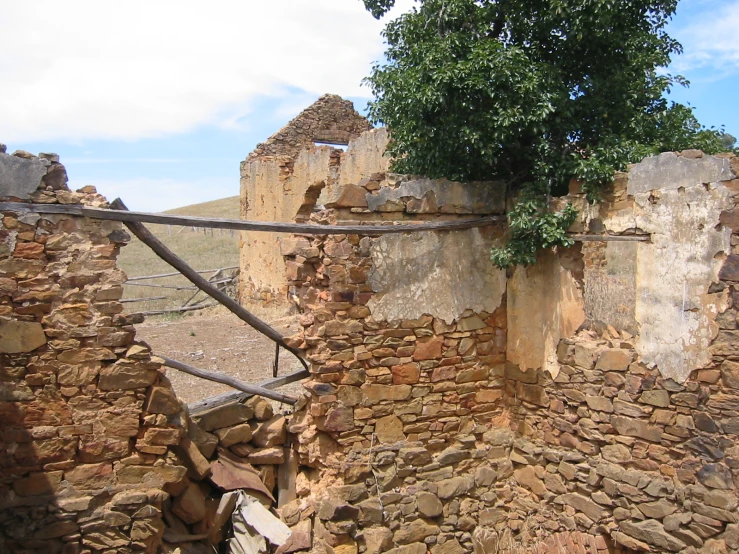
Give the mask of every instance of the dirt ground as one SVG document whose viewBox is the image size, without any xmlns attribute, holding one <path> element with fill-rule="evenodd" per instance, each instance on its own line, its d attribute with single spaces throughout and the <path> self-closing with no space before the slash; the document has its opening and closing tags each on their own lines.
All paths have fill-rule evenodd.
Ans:
<svg viewBox="0 0 739 554">
<path fill-rule="evenodd" d="M 272 377 L 272 368 L 275 352 L 274 343 L 250 327 L 225 309 L 221 307 L 175 318 L 150 317 L 144 323 L 137 325 L 137 339 L 147 342 L 155 355 L 163 355 L 202 369 L 226 373 L 249 384 L 255 384 Z M 179 398 L 188 403 L 235 390 L 227 386 L 204 380 L 168 367 L 167 374 Z M 279 376 L 299 370 L 302 366 L 293 355 L 281 348 L 280 355 Z M 286 337 L 294 334 L 297 325 L 294 318 L 283 318 L 269 323 Z M 294 395 L 303 390 L 299 382 L 280 387 L 281 392 Z"/>
</svg>

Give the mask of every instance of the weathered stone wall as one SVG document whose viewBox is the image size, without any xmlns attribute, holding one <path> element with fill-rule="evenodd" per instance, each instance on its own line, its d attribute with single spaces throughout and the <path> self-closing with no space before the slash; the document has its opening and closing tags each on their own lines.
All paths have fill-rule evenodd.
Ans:
<svg viewBox="0 0 739 554">
<path fill-rule="evenodd" d="M 217 545 L 223 534 L 211 532 L 222 491 L 243 488 L 269 506 L 273 501 L 278 466 L 288 457 L 285 417 L 274 414 L 269 402 L 253 398 L 245 404 L 228 405 L 189 417 L 172 390 L 161 363 L 143 342 L 135 341 L 135 326 L 143 317 L 124 315 L 120 301 L 125 274 L 115 266 L 119 250 L 130 238 L 119 223 L 65 215 L 41 215 L 20 210 L 0 212 L 0 551 L 11 553 L 171 552 L 174 535 L 208 534 L 207 541 Z M 0 151 L 0 200 L 108 207 L 107 201 L 90 186 L 73 193 L 66 187 L 66 172 L 55 155 L 32 156 L 24 151 L 8 156 Z M 213 551 L 196 537 L 192 552 Z M 166 531 L 170 533 L 168 543 L 161 543 Z"/>
<path fill-rule="evenodd" d="M 313 146 L 315 142 L 344 145 L 372 127 L 368 120 L 357 113 L 351 101 L 345 100 L 336 95 L 325 94 L 264 142 L 259 144 L 247 157 L 246 163 L 267 156 L 279 156 L 294 157 L 304 148 Z"/>
<path fill-rule="evenodd" d="M 298 299 L 304 332 L 290 340 L 306 350 L 312 365 L 309 400 L 287 427 L 297 435 L 302 465 L 317 485 L 302 488 L 300 499 L 282 510 L 286 520 L 314 533 L 313 550 L 409 553 L 516 552 L 739 552 L 735 475 L 737 402 L 734 361 L 737 323 L 733 287 L 739 277 L 735 214 L 736 159 L 687 152 L 646 160 L 619 177 L 600 205 L 587 206 L 575 183 L 567 201 L 577 202 L 582 215 L 572 231 L 613 234 L 650 234 L 648 243 L 586 242 L 544 257 L 532 268 L 517 268 L 503 287 L 488 282 L 475 307 L 453 301 L 464 281 L 450 285 L 455 247 L 427 248 L 427 237 L 295 237 L 281 242 L 288 269 L 289 293 Z M 315 223 L 408 218 L 424 195 L 412 178 L 380 175 L 336 190 L 330 198 L 355 198 L 354 203 L 312 215 Z M 485 275 L 487 270 L 468 265 L 457 273 Z M 673 165 L 679 165 L 680 185 L 675 187 Z M 426 211 L 440 212 L 426 196 Z M 491 229 L 479 235 L 495 237 L 502 231 Z M 445 286 L 426 287 L 430 277 Z M 453 240 L 454 232 L 432 240 Z M 455 242 L 466 249 L 472 242 Z"/>
</svg>

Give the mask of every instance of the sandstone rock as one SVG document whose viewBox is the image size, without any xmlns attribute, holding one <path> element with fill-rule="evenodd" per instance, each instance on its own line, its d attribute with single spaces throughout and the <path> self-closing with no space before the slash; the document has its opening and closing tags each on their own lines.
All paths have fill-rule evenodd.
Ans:
<svg viewBox="0 0 739 554">
<path fill-rule="evenodd" d="M 557 502 L 562 503 L 575 509 L 583 513 L 594 522 L 598 523 L 607 513 L 603 508 L 586 497 L 576 493 L 567 493 L 556 498 Z"/>
<path fill-rule="evenodd" d="M 544 407 L 548 407 L 550 400 L 543 387 L 536 385 L 531 385 L 520 382 L 516 383 L 516 395 L 518 399 L 533 404 Z"/>
<path fill-rule="evenodd" d="M 654 519 L 662 519 L 666 516 L 670 515 L 677 511 L 677 507 L 664 499 L 652 502 L 638 504 L 638 508 L 647 518 Z"/>
<path fill-rule="evenodd" d="M 237 403 L 233 403 L 220 406 L 204 412 L 193 415 L 193 419 L 203 431 L 211 431 L 222 428 L 229 427 L 243 423 L 249 420 L 253 415 L 252 409 L 243 404 Z"/>
<path fill-rule="evenodd" d="M 156 370 L 152 370 L 136 364 L 132 364 L 118 362 L 102 368 L 100 372 L 98 386 L 102 390 L 127 390 L 147 387 L 153 384 L 156 380 L 159 374 Z"/>
<path fill-rule="evenodd" d="M 276 550 L 276 554 L 287 554 L 301 550 L 307 550 L 311 548 L 312 544 L 312 523 L 310 519 L 306 519 L 291 528 L 291 535 L 287 542 L 281 546 Z"/>
<path fill-rule="evenodd" d="M 252 429 L 253 435 L 251 441 L 254 445 L 261 447 L 269 447 L 284 444 L 287 435 L 285 418 L 281 415 L 277 415 L 263 422 L 252 424 Z"/>
<path fill-rule="evenodd" d="M 447 499 L 464 494 L 465 494 L 474 487 L 474 478 L 470 475 L 466 475 L 439 481 L 437 484 L 437 494 L 440 499 Z"/>
<path fill-rule="evenodd" d="M 639 398 L 640 402 L 651 405 L 664 408 L 668 407 L 670 403 L 669 393 L 665 390 L 649 390 L 643 392 Z"/>
<path fill-rule="evenodd" d="M 359 514 L 359 509 L 341 500 L 333 498 L 330 498 L 322 502 L 317 514 L 320 519 L 326 521 L 330 521 L 355 520 Z"/>
<path fill-rule="evenodd" d="M 609 349 L 602 351 L 598 358 L 596 368 L 605 371 L 626 371 L 633 360 L 633 354 L 631 351 L 623 349 Z"/>
<path fill-rule="evenodd" d="M 393 543 L 392 539 L 393 535 L 392 531 L 388 528 L 375 526 L 362 530 L 362 536 L 363 536 L 366 548 L 365 554 L 380 554 L 390 549 Z M 424 550 L 421 554 L 425 554 L 425 544 L 424 546 Z"/>
<path fill-rule="evenodd" d="M 733 489 L 734 486 L 731 471 L 725 466 L 721 464 L 706 464 L 698 471 L 697 476 L 701 483 L 707 487 L 715 489 Z"/>
<path fill-rule="evenodd" d="M 435 461 L 442 466 L 453 464 L 457 463 L 469 457 L 470 456 L 470 452 L 466 450 L 462 450 L 450 447 L 446 449 L 437 455 Z"/>
<path fill-rule="evenodd" d="M 388 444 L 404 440 L 406 438 L 403 432 L 403 423 L 396 415 L 389 415 L 382 418 L 378 419 L 375 425 L 375 433 L 379 441 L 382 443 Z"/>
<path fill-rule="evenodd" d="M 647 544 L 619 531 L 612 531 L 611 536 L 615 542 L 631 550 L 639 552 L 651 552 L 651 547 Z"/>
<path fill-rule="evenodd" d="M 119 484 L 145 484 L 150 487 L 156 487 L 161 486 L 167 483 L 178 483 L 182 481 L 187 471 L 185 467 L 181 466 L 165 465 L 157 466 L 125 465 L 118 470 L 116 476 Z"/>
<path fill-rule="evenodd" d="M 627 535 L 645 543 L 656 546 L 670 552 L 678 552 L 686 547 L 685 543 L 669 533 L 665 531 L 664 527 L 657 521 L 653 519 L 649 519 L 641 522 L 635 522 L 627 520 L 619 523 L 621 530 Z"/>
<path fill-rule="evenodd" d="M 243 404 L 253 411 L 253 417 L 260 421 L 265 421 L 270 419 L 274 416 L 272 404 L 267 400 L 258 396 L 252 396 Z"/>
<path fill-rule="evenodd" d="M 430 462 L 432 458 L 431 454 L 426 448 L 414 447 L 412 448 L 404 448 L 399 451 L 398 455 L 407 465 L 419 467 L 424 465 Z"/>
<path fill-rule="evenodd" d="M 585 400 L 591 410 L 601 411 L 603 412 L 610 413 L 614 411 L 612 401 L 608 398 L 601 396 L 595 396 L 587 395 Z"/>
<path fill-rule="evenodd" d="M 280 446 L 272 447 L 257 449 L 253 451 L 248 455 L 247 460 L 250 464 L 259 465 L 267 464 L 274 465 L 278 465 L 284 463 L 285 457 L 284 447 Z"/>
<path fill-rule="evenodd" d="M 429 492 L 418 492 L 415 497 L 417 504 L 417 508 L 420 515 L 426 518 L 434 518 L 442 514 L 443 506 L 441 502 L 437 496 Z"/>
<path fill-rule="evenodd" d="M 188 435 L 181 438 L 179 445 L 175 447 L 175 451 L 188 468 L 188 476 L 193 479 L 201 480 L 210 475 L 211 471 L 210 464 L 196 444 Z"/>
<path fill-rule="evenodd" d="M 726 387 L 734 389 L 739 389 L 739 362 L 731 360 L 725 360 L 720 367 L 722 381 Z"/>
<path fill-rule="evenodd" d="M 29 474 L 27 477 L 15 480 L 12 485 L 15 494 L 21 497 L 44 495 L 52 494 L 59 487 L 64 471 L 49 471 L 47 472 L 37 472 Z"/>
<path fill-rule="evenodd" d="M 168 415 L 173 415 L 179 413 L 181 406 L 174 392 L 170 387 L 157 386 L 151 388 L 147 401 L 144 408 L 147 412 Z"/>
<path fill-rule="evenodd" d="M 442 544 L 438 544 L 430 549 L 433 554 L 465 554 L 466 550 L 461 546 L 457 539 L 448 540 Z"/>
<path fill-rule="evenodd" d="M 229 447 L 235 444 L 248 442 L 252 437 L 252 427 L 247 423 L 243 423 L 234 426 L 215 430 L 217 436 L 220 444 L 224 447 Z"/>
<path fill-rule="evenodd" d="M 648 441 L 659 442 L 662 437 L 662 431 L 660 427 L 648 425 L 648 423 L 642 420 L 634 419 L 621 416 L 612 416 L 611 423 L 614 428 L 619 434 L 641 438 Z"/>
<path fill-rule="evenodd" d="M 393 384 L 396 385 L 409 384 L 407 385 L 418 383 L 420 378 L 420 369 L 418 363 L 405 363 L 407 364 L 396 365 L 391 368 L 393 379 Z"/>
<path fill-rule="evenodd" d="M 30 352 L 46 344 L 47 340 L 46 336 L 40 323 L 14 320 L 8 320 L 0 318 L 0 351 L 9 354 Z"/>
<path fill-rule="evenodd" d="M 429 337 L 427 338 L 423 338 L 416 341 L 416 348 L 413 355 L 413 359 L 417 361 L 437 359 L 441 357 L 443 342 L 443 337 Z"/>
<path fill-rule="evenodd" d="M 532 466 L 525 466 L 514 471 L 514 477 L 520 485 L 530 490 L 539 497 L 544 496 L 547 490 L 543 482 L 536 476 L 536 472 Z"/>
<path fill-rule="evenodd" d="M 632 460 L 632 455 L 630 450 L 622 444 L 616 444 L 612 445 L 606 445 L 601 448 L 601 454 L 603 458 L 611 462 L 618 463 L 626 463 Z"/>
<path fill-rule="evenodd" d="M 338 433 L 350 430 L 354 428 L 354 411 L 351 407 L 340 405 L 336 405 L 329 409 L 327 413 L 324 422 L 318 427 L 330 433 Z M 356 387 L 348 387 L 346 388 L 356 389 Z"/>
<path fill-rule="evenodd" d="M 112 464 L 109 461 L 96 464 L 81 464 L 65 472 L 64 479 L 78 490 L 100 490 L 112 485 L 116 482 Z"/>
<path fill-rule="evenodd" d="M 360 513 L 357 522 L 364 527 L 383 523 L 383 511 L 378 498 L 377 497 L 373 497 L 359 503 Z M 366 493 L 366 488 L 364 492 Z"/>
<path fill-rule="evenodd" d="M 43 540 L 50 539 L 72 534 L 78 531 L 78 526 L 76 522 L 68 520 L 64 521 L 59 521 L 47 524 L 41 529 L 37 531 L 33 534 L 33 538 L 37 540 Z"/>
<path fill-rule="evenodd" d="M 199 486 L 195 483 L 189 483 L 184 492 L 173 500 L 172 505 L 172 512 L 180 518 L 184 522 L 190 524 L 196 523 L 204 518 L 206 513 L 205 496 Z"/>
<path fill-rule="evenodd" d="M 425 538 L 439 533 L 439 526 L 428 523 L 422 519 L 416 519 L 409 523 L 404 524 L 401 528 L 394 533 L 393 538 L 394 542 L 401 545 L 406 545 L 423 541 Z"/>
<path fill-rule="evenodd" d="M 386 554 L 426 554 L 427 548 L 425 544 L 418 542 L 420 543 L 415 543 L 398 547 L 387 551 Z"/>
<path fill-rule="evenodd" d="M 205 458 L 211 458 L 218 444 L 218 438 L 213 434 L 204 431 L 195 421 L 191 420 L 188 427 L 188 436 L 196 445 Z"/>
<path fill-rule="evenodd" d="M 374 404 L 384 400 L 398 401 L 408 399 L 411 394 L 412 387 L 408 385 L 393 385 L 371 384 L 363 384 L 361 389 L 369 404 Z"/>
</svg>

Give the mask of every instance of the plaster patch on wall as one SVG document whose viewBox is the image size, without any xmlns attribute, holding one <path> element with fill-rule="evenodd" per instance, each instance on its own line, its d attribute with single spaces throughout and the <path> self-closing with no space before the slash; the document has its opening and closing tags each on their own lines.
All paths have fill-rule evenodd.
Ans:
<svg viewBox="0 0 739 554">
<path fill-rule="evenodd" d="M 726 309 L 726 299 L 724 294 L 708 294 L 710 284 L 718 281 L 718 273 L 723 262 L 722 253 L 729 253 L 731 230 L 718 225 L 721 212 L 733 207 L 729 191 L 721 184 L 706 186 L 700 184 L 678 189 L 666 186 L 654 191 L 635 194 L 635 218 L 637 226 L 652 235 L 652 243 L 639 243 L 636 279 L 636 304 L 635 317 L 641 328 L 635 348 L 644 362 L 650 366 L 657 366 L 664 377 L 683 383 L 693 370 L 704 367 L 710 363 L 711 357 L 708 347 L 719 330 L 715 321 L 716 315 Z"/>
<path fill-rule="evenodd" d="M 628 179 L 627 191 L 629 195 L 635 195 L 659 188 L 663 190 L 674 190 L 702 184 L 733 179 L 729 159 L 710 156 L 704 156 L 700 158 L 686 158 L 671 152 L 666 152 L 646 159 L 630 168 Z"/>
<path fill-rule="evenodd" d="M 434 193 L 436 205 L 445 208 L 441 210 L 450 213 L 462 213 L 477 214 L 502 213 L 505 208 L 505 187 L 503 183 L 478 182 L 462 183 L 439 179 L 418 178 L 414 180 L 405 181 L 396 188 L 384 187 L 375 194 L 367 194 L 368 208 L 372 211 L 377 211 L 379 207 L 390 201 L 398 200 L 404 197 L 410 197 L 421 199 L 429 192 Z"/>
<path fill-rule="evenodd" d="M 507 313 L 508 323 L 506 352 L 508 360 L 516 364 L 523 370 L 543 368 L 555 378 L 559 372 L 556 349 L 561 338 L 571 337 L 585 320 L 584 303 L 581 290 L 571 272 L 562 267 L 556 254 L 544 251 L 535 265 L 528 267 L 517 267 L 508 284 L 507 305 Z"/>
<path fill-rule="evenodd" d="M 483 236 L 479 229 L 444 232 L 420 232 L 408 234 L 384 236 L 373 240 L 371 247 L 372 269 L 369 274 L 369 282 L 376 294 L 370 301 L 368 305 L 375 320 L 417 319 L 426 313 L 452 324 L 466 309 L 491 312 L 500 306 L 506 287 L 505 272 L 496 268 L 488 258 L 492 240 Z"/>
</svg>

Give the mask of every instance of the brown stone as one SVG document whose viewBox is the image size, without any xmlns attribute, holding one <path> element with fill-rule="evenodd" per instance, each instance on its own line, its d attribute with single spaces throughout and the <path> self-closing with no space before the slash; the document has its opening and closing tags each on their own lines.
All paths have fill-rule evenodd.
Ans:
<svg viewBox="0 0 739 554">
<path fill-rule="evenodd" d="M 611 419 L 611 424 L 618 433 L 622 435 L 631 436 L 654 442 L 659 442 L 662 437 L 662 431 L 661 427 L 648 425 L 647 421 L 620 416 L 613 416 Z"/>
<path fill-rule="evenodd" d="M 47 524 L 33 534 L 33 539 L 42 540 L 50 539 L 72 534 L 78 531 L 78 526 L 76 522 L 68 520 L 63 521 L 59 521 Z"/>
<path fill-rule="evenodd" d="M 538 478 L 534 469 L 532 466 L 525 466 L 514 471 L 514 477 L 520 485 L 530 490 L 538 496 L 543 497 L 547 490 L 543 482 Z"/>
<path fill-rule="evenodd" d="M 247 460 L 250 464 L 257 465 L 278 465 L 284 463 L 285 459 L 285 454 L 284 447 L 280 446 L 256 449 L 249 453 Z"/>
<path fill-rule="evenodd" d="M 388 415 L 377 420 L 375 427 L 375 433 L 379 442 L 387 444 L 405 440 L 406 438 L 403 432 L 403 423 L 396 415 Z"/>
<path fill-rule="evenodd" d="M 47 338 L 40 323 L 14 320 L 6 320 L 0 318 L 0 352 L 11 354 L 17 353 L 30 352 L 46 344 Z"/>
<path fill-rule="evenodd" d="M 176 452 L 188 468 L 188 477 L 198 480 L 201 480 L 210 475 L 211 471 L 210 464 L 198 447 L 189 436 L 183 436 L 179 444 L 175 449 Z"/>
<path fill-rule="evenodd" d="M 396 401 L 405 400 L 409 398 L 411 393 L 412 388 L 408 385 L 397 385 L 363 384 L 361 389 L 368 402 L 372 404 L 385 400 Z"/>
<path fill-rule="evenodd" d="M 457 539 L 452 539 L 440 544 L 438 544 L 431 548 L 432 554 L 465 554 L 467 551 L 460 544 Z"/>
<path fill-rule="evenodd" d="M 550 400 L 546 393 L 544 388 L 540 386 L 527 384 L 519 381 L 516 385 L 516 397 L 520 400 L 544 407 L 548 407 Z"/>
<path fill-rule="evenodd" d="M 117 479 L 120 484 L 145 484 L 152 487 L 162 486 L 166 483 L 180 483 L 185 476 L 187 469 L 182 466 L 164 465 L 158 466 L 124 465 L 117 472 Z"/>
<path fill-rule="evenodd" d="M 441 502 L 437 496 L 429 492 L 420 492 L 416 494 L 417 508 L 420 515 L 427 518 L 434 518 L 442 514 L 443 506 Z"/>
<path fill-rule="evenodd" d="M 670 401 L 669 393 L 665 390 L 654 389 L 656 390 L 643 391 L 641 395 L 638 402 L 664 408 L 669 407 Z"/>
<path fill-rule="evenodd" d="M 394 533 L 393 538 L 394 542 L 402 545 L 420 542 L 424 540 L 425 538 L 439 533 L 439 526 L 428 523 L 422 519 L 417 519 L 409 523 L 405 523 L 399 530 Z"/>
<path fill-rule="evenodd" d="M 179 413 L 181 406 L 174 392 L 170 387 L 157 386 L 151 388 L 147 401 L 144 408 L 147 412 L 168 415 L 173 415 Z"/>
<path fill-rule="evenodd" d="M 267 400 L 258 396 L 253 396 L 245 402 L 245 405 L 253 411 L 253 417 L 259 421 L 265 421 L 271 419 L 274 415 L 271 403 Z"/>
<path fill-rule="evenodd" d="M 236 403 L 227 404 L 193 415 L 193 418 L 203 431 L 211 431 L 222 428 L 229 427 L 248 421 L 253 415 L 253 410 L 244 404 Z"/>
<path fill-rule="evenodd" d="M 251 441 L 254 445 L 261 447 L 268 447 L 285 444 L 286 436 L 286 419 L 281 415 L 277 415 L 264 422 L 252 423 L 252 429 L 253 435 Z"/>
<path fill-rule="evenodd" d="M 633 352 L 623 349 L 608 349 L 603 351 L 602 351 L 598 358 L 596 368 L 605 371 L 626 371 L 633 360 Z"/>
<path fill-rule="evenodd" d="M 281 546 L 276 550 L 276 554 L 290 554 L 290 553 L 302 550 L 309 550 L 312 545 L 312 523 L 310 519 L 306 519 L 290 528 L 291 532 L 291 535 L 287 542 Z"/>
<path fill-rule="evenodd" d="M 603 508 L 586 497 L 576 493 L 568 493 L 557 497 L 556 501 L 572 507 L 574 509 L 583 513 L 594 522 L 597 523 L 608 513 Z"/>
<path fill-rule="evenodd" d="M 348 431 L 354 428 L 354 410 L 350 407 L 341 405 L 337 405 L 329 409 L 323 422 L 323 423 L 318 426 L 323 430 L 333 433 Z M 347 387 L 353 389 L 356 387 Z"/>
<path fill-rule="evenodd" d="M 44 495 L 52 494 L 57 489 L 61 482 L 63 475 L 63 471 L 51 471 L 47 472 L 42 472 L 32 473 L 24 478 L 13 481 L 13 490 L 17 495 L 22 497 Z"/>
<path fill-rule="evenodd" d="M 397 385 L 404 384 L 415 384 L 419 382 L 420 378 L 420 368 L 418 363 L 407 363 L 399 365 L 392 366 L 391 370 L 392 372 L 393 384 Z"/>
<path fill-rule="evenodd" d="M 393 534 L 391 530 L 385 527 L 377 526 L 362 530 L 362 535 L 363 535 L 366 547 L 365 554 L 380 554 L 389 550 L 393 544 Z M 425 554 L 425 547 L 421 554 Z"/>
<path fill-rule="evenodd" d="M 220 444 L 225 447 L 229 447 L 235 444 L 248 442 L 252 437 L 252 428 L 248 423 L 244 423 L 229 427 L 215 430 L 215 433 L 218 437 Z"/>
<path fill-rule="evenodd" d="M 653 519 L 649 519 L 641 522 L 635 522 L 628 520 L 620 522 L 620 529 L 627 535 L 645 543 L 664 549 L 664 551 L 677 552 L 685 548 L 686 544 L 669 533 L 665 531 L 664 527 L 657 521 Z"/>
<path fill-rule="evenodd" d="M 101 369 L 98 385 L 101 390 L 127 390 L 147 387 L 153 384 L 156 380 L 159 373 L 155 370 L 148 369 L 139 365 L 117 362 Z"/>
<path fill-rule="evenodd" d="M 206 513 L 205 496 L 200 487 L 195 483 L 189 483 L 185 490 L 180 496 L 176 497 L 172 503 L 172 512 L 187 524 L 193 524 L 203 519 Z"/>
<path fill-rule="evenodd" d="M 425 337 L 427 338 L 422 338 L 416 341 L 416 348 L 413 355 L 413 359 L 417 361 L 426 360 L 437 359 L 441 357 L 443 342 L 443 337 Z"/>
<path fill-rule="evenodd" d="M 361 187 L 351 184 L 346 184 L 343 188 L 339 197 L 335 204 L 335 207 L 342 208 L 365 208 L 368 206 L 366 197 L 367 191 Z"/>
<path fill-rule="evenodd" d="M 97 490 L 102 489 L 115 483 L 115 477 L 112 464 L 109 461 L 95 464 L 81 464 L 72 469 L 65 472 L 64 479 L 79 490 Z"/>
</svg>

